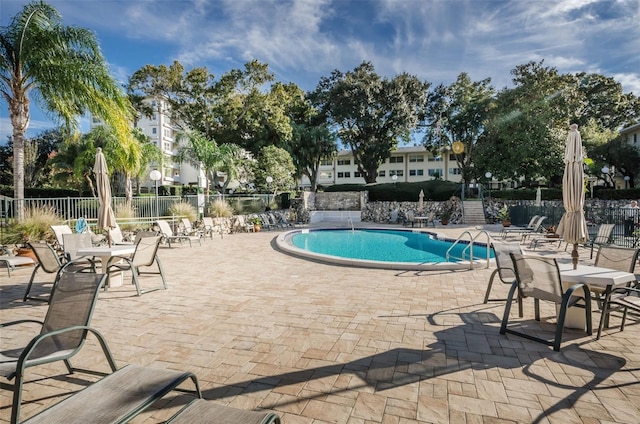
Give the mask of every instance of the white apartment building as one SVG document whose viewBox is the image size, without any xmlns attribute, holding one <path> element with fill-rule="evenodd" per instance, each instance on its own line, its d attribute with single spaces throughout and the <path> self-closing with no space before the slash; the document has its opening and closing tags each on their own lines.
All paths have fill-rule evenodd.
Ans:
<svg viewBox="0 0 640 424">
<path fill-rule="evenodd" d="M 422 146 L 414 146 L 410 147 L 400 147 L 393 151 L 390 157 L 381 164 L 378 169 L 377 182 L 382 183 L 405 182 L 416 182 L 434 179 L 438 175 L 440 179 L 456 182 L 461 182 L 461 170 L 458 166 L 454 154 L 448 151 L 439 154 L 429 152 Z M 317 183 L 321 186 L 327 186 L 335 184 L 364 184 L 364 179 L 358 170 L 351 150 L 343 150 L 338 152 L 335 157 L 322 161 L 319 170 Z M 301 180 L 301 188 L 307 188 L 311 185 L 306 177 Z"/>
<path fill-rule="evenodd" d="M 206 177 L 204 171 L 196 168 L 188 163 L 178 163 L 175 159 L 179 147 L 176 138 L 179 131 L 177 126 L 172 124 L 168 111 L 169 106 L 167 101 L 149 98 L 145 100 L 155 111 L 151 117 L 142 116 L 136 124 L 136 127 L 141 129 L 145 135 L 149 137 L 151 142 L 161 149 L 163 156 L 162 164 L 152 164 L 141 184 L 147 187 L 153 187 L 154 183 L 149 176 L 150 171 L 155 170 L 160 171 L 161 175 L 158 185 L 170 186 L 175 185 L 195 185 L 201 187 L 206 187 Z M 91 117 L 91 128 L 104 124 L 99 118 Z"/>
</svg>

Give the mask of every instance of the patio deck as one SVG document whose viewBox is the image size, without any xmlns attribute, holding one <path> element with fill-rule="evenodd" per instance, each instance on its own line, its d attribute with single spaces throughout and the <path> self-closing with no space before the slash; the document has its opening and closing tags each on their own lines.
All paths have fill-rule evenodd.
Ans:
<svg viewBox="0 0 640 424">
<path fill-rule="evenodd" d="M 491 269 L 424 272 L 350 268 L 320 264 L 285 255 L 272 249 L 278 231 L 236 234 L 203 242 L 203 246 L 162 248 L 160 252 L 170 288 L 138 296 L 129 284 L 101 293 L 92 323 L 106 338 L 118 365 L 135 364 L 192 371 L 198 376 L 205 398 L 224 404 L 245 409 L 266 408 L 279 412 L 285 424 L 363 423 L 635 423 L 640 422 L 640 325 L 629 324 L 622 333 L 610 329 L 599 341 L 577 330 L 567 330 L 560 354 L 541 344 L 498 333 L 504 303 L 481 304 Z M 86 373 L 66 375 L 63 363 L 28 369 L 22 409 L 23 420 L 99 378 Z M 43 303 L 21 301 L 31 268 L 13 271 L 11 278 L 0 271 L 0 322 L 32 317 L 43 318 L 47 307 Z M 163 422 L 189 399 L 183 394 L 170 395 L 134 420 L 134 424 Z M 93 338 L 72 362 L 78 367 L 108 371 L 108 366 Z M 0 335 L 3 348 L 23 343 L 31 334 L 6 330 Z M 11 392 L 0 389 L 0 423 L 9 421 Z M 454 238 L 469 227 L 449 226 L 435 229 Z M 525 302 L 525 319 L 533 323 L 533 302 Z M 553 306 L 542 305 L 542 318 L 554 316 Z M 507 287 L 499 283 L 494 290 L 506 294 Z M 569 254 L 551 249 L 535 253 Z M 581 258 L 588 259 L 588 252 L 581 249 Z M 499 227 L 486 226 L 495 235 Z"/>
</svg>

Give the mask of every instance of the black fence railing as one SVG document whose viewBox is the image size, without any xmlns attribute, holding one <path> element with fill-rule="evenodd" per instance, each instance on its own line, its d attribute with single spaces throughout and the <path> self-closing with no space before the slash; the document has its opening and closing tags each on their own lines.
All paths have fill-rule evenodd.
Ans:
<svg viewBox="0 0 640 424">
<path fill-rule="evenodd" d="M 601 224 L 614 224 L 615 226 L 612 234 L 613 244 L 626 247 L 640 246 L 640 209 L 601 207 L 587 207 L 585 210 L 585 218 L 587 221 L 590 238 L 593 238 L 597 233 L 598 229 Z M 557 226 L 564 212 L 564 207 L 560 206 L 542 206 L 519 205 L 510 207 L 511 215 L 511 220 L 514 225 L 526 225 L 532 216 L 537 215 L 547 216 L 547 218 L 544 222 L 544 227 Z"/>
</svg>

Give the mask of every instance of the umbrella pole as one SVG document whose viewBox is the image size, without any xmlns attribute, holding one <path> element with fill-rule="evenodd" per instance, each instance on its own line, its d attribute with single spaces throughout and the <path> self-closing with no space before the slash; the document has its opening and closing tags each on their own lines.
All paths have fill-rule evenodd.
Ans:
<svg viewBox="0 0 640 424">
<path fill-rule="evenodd" d="M 578 256 L 579 257 L 577 248 L 578 244 L 576 243 L 573 244 L 573 249 L 571 253 L 573 268 L 573 269 L 577 269 L 578 260 Z"/>
</svg>

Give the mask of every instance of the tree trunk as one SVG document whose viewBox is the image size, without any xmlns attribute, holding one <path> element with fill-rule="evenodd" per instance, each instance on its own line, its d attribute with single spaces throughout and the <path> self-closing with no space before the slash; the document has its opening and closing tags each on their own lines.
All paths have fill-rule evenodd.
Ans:
<svg viewBox="0 0 640 424">
<path fill-rule="evenodd" d="M 26 96 L 26 93 L 15 93 L 14 97 L 10 102 L 9 106 L 10 112 L 10 117 L 13 129 L 13 174 L 15 209 L 15 216 L 18 222 L 23 222 L 25 214 L 24 193 L 24 136 L 28 127 L 30 119 L 29 110 L 29 100 Z"/>
</svg>

